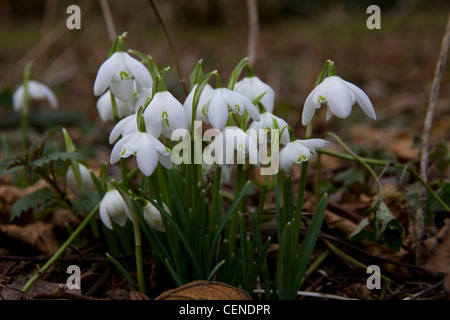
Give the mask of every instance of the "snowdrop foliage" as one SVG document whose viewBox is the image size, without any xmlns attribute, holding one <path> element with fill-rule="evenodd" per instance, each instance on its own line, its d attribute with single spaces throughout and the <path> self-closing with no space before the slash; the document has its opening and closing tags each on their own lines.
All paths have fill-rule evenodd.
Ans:
<svg viewBox="0 0 450 320">
<path fill-rule="evenodd" d="M 52 108 L 54 109 L 58 108 L 58 102 L 56 97 L 50 88 L 43 84 L 34 80 L 25 81 L 25 87 L 24 84 L 19 86 L 13 94 L 13 106 L 14 110 L 18 112 L 24 108 L 24 104 L 30 100 L 47 100 Z"/>
<path fill-rule="evenodd" d="M 152 87 L 153 81 L 149 71 L 143 64 L 131 56 L 126 52 L 115 52 L 100 66 L 94 85 L 94 94 L 98 96 L 105 92 L 108 86 L 114 95 L 123 100 L 127 100 L 131 99 L 135 85 L 134 80 L 138 86 L 147 87 Z"/>
<path fill-rule="evenodd" d="M 333 114 L 337 117 L 343 119 L 347 118 L 350 114 L 352 110 L 352 106 L 357 102 L 365 113 L 372 119 L 376 119 L 376 115 L 372 103 L 366 94 L 358 87 L 348 82 L 337 76 L 329 76 L 322 81 L 308 96 L 304 105 L 302 117 L 302 124 L 306 125 L 310 122 L 314 115 L 316 110 L 323 104 L 327 104 L 327 120 L 329 120 Z"/>
<path fill-rule="evenodd" d="M 105 193 L 103 199 L 101 200 L 99 209 L 100 217 L 103 223 L 108 229 L 113 230 L 113 226 L 111 221 L 113 221 L 120 226 L 125 226 L 127 219 L 131 220 L 130 214 L 126 205 L 126 204 L 118 190 L 113 189 Z"/>
<path fill-rule="evenodd" d="M 307 161 L 311 158 L 316 155 L 316 148 L 322 148 L 328 145 L 329 143 L 328 141 L 321 139 L 309 139 L 305 140 L 296 140 L 289 143 L 280 151 L 280 168 L 289 173 L 293 164 L 299 164 L 303 162 L 303 161 Z"/>
</svg>

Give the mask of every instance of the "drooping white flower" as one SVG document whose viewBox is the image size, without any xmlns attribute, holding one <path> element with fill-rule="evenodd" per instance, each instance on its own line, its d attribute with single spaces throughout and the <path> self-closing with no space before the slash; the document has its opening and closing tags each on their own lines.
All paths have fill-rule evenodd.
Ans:
<svg viewBox="0 0 450 320">
<path fill-rule="evenodd" d="M 278 128 L 281 136 L 280 139 L 280 145 L 284 145 L 288 144 L 290 140 L 288 128 L 289 126 L 285 120 L 274 115 L 270 112 L 261 113 L 261 117 L 260 121 L 254 121 L 250 124 L 249 129 L 256 130 L 257 132 L 262 129 L 270 129 L 268 130 L 274 129 L 274 125 L 273 121 L 275 120 L 278 124 Z"/>
<path fill-rule="evenodd" d="M 86 190 L 93 190 L 94 186 L 93 181 L 88 168 L 84 165 L 82 163 L 78 163 L 78 166 L 82 182 Z M 72 166 L 69 166 L 67 171 L 66 174 L 66 182 L 68 186 L 73 192 L 77 193 L 78 191 L 78 187 L 75 176 Z"/>
<path fill-rule="evenodd" d="M 118 141 L 113 148 L 110 159 L 110 164 L 115 164 L 121 157 L 126 158 L 134 154 L 136 157 L 137 164 L 140 170 L 144 175 L 149 176 L 153 173 L 159 161 L 166 168 L 171 169 L 173 165 L 170 155 L 170 150 L 164 146 L 161 142 L 150 133 L 137 131 L 125 136 Z"/>
<path fill-rule="evenodd" d="M 141 106 L 145 108 L 151 100 L 152 98 L 152 94 L 153 90 L 152 87 L 143 87 L 137 96 L 135 103 L 134 111 L 137 112 Z"/>
<path fill-rule="evenodd" d="M 352 106 L 357 102 L 365 113 L 372 119 L 376 119 L 376 115 L 372 104 L 368 96 L 358 87 L 348 82 L 337 76 L 329 76 L 322 81 L 308 96 L 305 102 L 302 115 L 302 124 L 306 126 L 313 117 L 315 112 L 324 102 L 327 106 L 327 120 L 329 120 L 333 114 L 339 118 L 343 119 L 348 117 L 352 110 Z"/>
<path fill-rule="evenodd" d="M 183 106 L 185 109 L 187 117 L 188 123 L 188 127 L 190 130 L 191 125 L 193 108 L 193 101 L 196 89 L 197 89 L 198 85 L 199 84 L 195 84 L 190 92 L 186 98 L 185 102 L 184 102 Z M 196 116 L 195 120 L 200 120 L 201 118 L 201 107 L 199 106 L 204 106 L 206 102 L 205 99 L 214 89 L 208 84 L 206 84 L 200 96 L 199 102 L 197 108 Z"/>
<path fill-rule="evenodd" d="M 152 228 L 156 230 L 161 232 L 165 232 L 165 228 L 161 215 L 160 211 L 150 202 L 149 202 L 144 206 L 143 211 L 143 216 L 148 225 Z M 165 203 L 161 203 L 164 209 L 169 215 L 171 214 L 169 209 Z"/>
<path fill-rule="evenodd" d="M 252 101 L 258 97 L 262 94 L 265 93 L 263 97 L 258 101 L 263 104 L 265 109 L 269 112 L 273 112 L 274 108 L 275 93 L 273 89 L 269 85 L 265 83 L 256 76 L 246 77 L 239 81 L 235 84 L 234 91 L 238 92 L 249 98 Z"/>
<path fill-rule="evenodd" d="M 112 222 L 113 221 L 122 227 L 125 226 L 127 219 L 132 220 L 126 204 L 120 193 L 115 188 L 105 193 L 103 198 L 100 203 L 99 211 L 101 220 L 106 227 L 111 230 L 113 229 Z"/>
<path fill-rule="evenodd" d="M 299 164 L 304 161 L 307 161 L 311 158 L 316 155 L 316 148 L 322 148 L 328 145 L 329 143 L 328 141 L 321 139 L 309 139 L 305 140 L 296 140 L 288 143 L 280 152 L 279 160 L 280 162 L 280 168 L 289 173 L 293 164 Z"/>
<path fill-rule="evenodd" d="M 103 62 L 98 71 L 94 85 L 94 94 L 98 96 L 105 92 L 105 90 L 109 87 L 114 95 L 123 100 L 128 100 L 132 97 L 135 86 L 151 87 L 153 83 L 150 73 L 145 66 L 126 52 L 116 52 Z M 134 83 L 135 80 L 137 84 Z"/>
<path fill-rule="evenodd" d="M 103 93 L 97 101 L 96 106 L 102 120 L 104 122 L 111 120 L 113 120 L 113 109 L 111 91 L 107 90 L 104 94 Z M 115 101 L 117 109 L 118 117 L 122 118 L 129 115 L 133 113 L 134 109 L 133 103 L 129 99 L 128 101 L 124 101 L 114 96 Z"/>
<path fill-rule="evenodd" d="M 210 144 L 205 147 L 203 154 L 204 162 L 208 165 L 215 164 L 222 167 L 236 163 L 244 163 L 247 156 L 250 164 L 259 165 L 259 154 L 255 140 L 247 134 L 241 129 L 235 126 L 230 126 L 225 128 L 215 136 L 214 140 Z"/>
<path fill-rule="evenodd" d="M 160 134 L 154 134 L 155 137 L 159 137 L 161 132 L 166 138 L 171 138 L 172 132 L 177 129 L 188 129 L 188 122 L 186 112 L 181 103 L 168 91 L 162 91 L 156 93 L 153 98 L 147 106 L 143 114 L 145 120 L 146 130 L 153 132 L 160 128 Z"/>
<path fill-rule="evenodd" d="M 224 88 L 218 88 L 211 91 L 206 97 L 205 95 L 204 103 L 197 105 L 201 112 L 199 115 L 200 119 L 206 123 L 210 124 L 215 128 L 221 130 L 225 128 L 230 110 L 234 114 L 244 115 L 246 110 L 253 120 L 260 121 L 260 115 L 256 106 L 245 96 L 237 92 Z"/>
<path fill-rule="evenodd" d="M 24 90 L 25 88 L 23 84 L 19 86 L 13 94 L 12 99 L 13 97 L 13 109 L 16 111 L 20 111 L 24 107 L 25 99 L 32 100 L 30 99 L 37 100 L 41 100 L 45 99 L 49 102 L 50 106 L 54 109 L 58 108 L 58 102 L 53 92 L 45 85 L 41 83 L 34 80 L 29 80 L 25 82 L 28 90 Z M 27 97 L 24 96 L 27 91 Z"/>
<path fill-rule="evenodd" d="M 110 133 L 109 139 L 109 143 L 111 144 L 115 142 L 120 136 L 125 136 L 129 135 L 138 131 L 137 120 L 137 115 L 138 114 L 134 113 L 120 120 L 113 128 Z M 155 132 L 156 135 L 159 132 Z"/>
</svg>

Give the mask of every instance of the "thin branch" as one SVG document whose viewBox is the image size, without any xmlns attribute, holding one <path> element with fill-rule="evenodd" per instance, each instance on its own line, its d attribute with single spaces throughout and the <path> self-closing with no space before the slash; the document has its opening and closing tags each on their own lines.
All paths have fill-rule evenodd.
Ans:
<svg viewBox="0 0 450 320">
<path fill-rule="evenodd" d="M 426 182 L 428 181 L 428 156 L 430 140 L 430 135 L 435 107 L 439 91 L 442 75 L 445 65 L 450 39 L 450 11 L 449 14 L 446 29 L 442 41 L 438 60 L 436 65 L 435 74 L 433 81 L 429 98 L 427 112 L 425 118 L 421 141 L 421 150 L 420 173 L 421 178 Z M 420 265 L 422 262 L 422 241 L 424 236 L 425 210 L 426 191 L 423 187 L 419 194 L 419 205 L 414 222 L 414 233 L 416 248 L 416 263 Z"/>
<path fill-rule="evenodd" d="M 257 0 L 247 0 L 248 22 L 248 45 L 247 54 L 249 61 L 250 65 L 254 64 L 257 58 L 258 47 L 259 29 L 258 13 Z"/>
<path fill-rule="evenodd" d="M 185 94 L 186 96 L 190 93 L 189 92 L 186 85 L 186 80 L 178 60 L 171 40 L 168 32 L 165 25 L 153 0 L 149 0 L 149 3 L 157 18 L 164 32 L 166 38 L 168 42 L 172 55 L 177 71 L 177 72 Z"/>
<path fill-rule="evenodd" d="M 113 20 L 111 11 L 107 0 L 100 0 L 100 3 L 105 21 L 106 26 L 107 28 L 108 34 L 112 43 L 114 43 L 115 39 L 116 39 L 117 35 Z"/>
</svg>

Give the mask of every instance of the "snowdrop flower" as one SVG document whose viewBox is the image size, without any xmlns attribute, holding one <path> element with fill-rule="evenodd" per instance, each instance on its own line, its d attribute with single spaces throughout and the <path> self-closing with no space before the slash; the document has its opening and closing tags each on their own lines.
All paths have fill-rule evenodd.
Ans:
<svg viewBox="0 0 450 320">
<path fill-rule="evenodd" d="M 108 229 L 112 230 L 113 228 L 111 220 L 118 224 L 121 227 L 125 226 L 127 219 L 131 220 L 131 217 L 125 202 L 122 197 L 120 193 L 115 188 L 105 193 L 103 199 L 101 200 L 99 209 L 100 217 L 103 223 Z"/>
<path fill-rule="evenodd" d="M 141 90 L 141 91 L 137 96 L 135 103 L 134 111 L 137 112 L 141 106 L 145 108 L 151 100 L 152 98 L 152 87 L 147 87 L 149 88 L 143 87 Z"/>
<path fill-rule="evenodd" d="M 188 127 L 190 130 L 191 125 L 193 108 L 193 101 L 196 89 L 197 89 L 198 85 L 199 84 L 195 84 L 190 92 L 187 97 L 183 105 L 185 109 L 187 117 L 188 123 Z M 206 104 L 205 98 L 214 90 L 209 84 L 206 84 L 200 96 L 199 102 L 197 108 L 196 116 L 195 120 L 200 120 L 201 118 L 201 107 L 199 106 L 202 106 Z"/>
<path fill-rule="evenodd" d="M 114 95 L 123 100 L 128 100 L 132 97 L 135 86 L 151 87 L 153 83 L 150 73 L 145 66 L 126 52 L 116 52 L 100 66 L 94 84 L 94 94 L 98 96 L 105 92 L 105 90 L 109 87 Z M 135 80 L 138 84 L 133 84 Z"/>
<path fill-rule="evenodd" d="M 255 76 L 250 77 L 246 77 L 239 81 L 235 84 L 234 91 L 241 93 L 252 101 L 258 97 L 262 94 L 265 93 L 262 97 L 259 102 L 263 104 L 265 109 L 269 112 L 273 112 L 274 108 L 274 104 L 275 94 L 274 90 L 268 85 Z"/>
<path fill-rule="evenodd" d="M 270 112 L 265 112 L 261 114 L 261 121 L 254 121 L 250 124 L 249 129 L 253 129 L 257 132 L 262 129 L 273 129 L 274 125 L 273 124 L 273 119 L 278 123 L 278 127 L 280 131 L 280 136 L 281 134 L 280 141 L 281 145 L 286 146 L 290 141 L 289 131 L 288 128 L 289 126 L 286 121 L 274 115 Z"/>
<path fill-rule="evenodd" d="M 171 169 L 173 165 L 170 155 L 170 150 L 164 146 L 161 142 L 150 133 L 137 131 L 125 136 L 118 141 L 113 148 L 110 159 L 110 164 L 115 164 L 121 157 L 126 158 L 132 155 L 136 155 L 137 164 L 140 170 L 144 175 L 149 176 L 153 173 L 159 161 L 166 168 Z"/>
<path fill-rule="evenodd" d="M 288 173 L 291 171 L 291 167 L 294 163 L 298 164 L 304 161 L 307 161 L 311 158 L 316 155 L 316 148 L 322 148 L 328 145 L 329 143 L 328 141 L 321 139 L 308 139 L 306 140 L 296 140 L 289 143 L 280 151 L 280 157 L 279 155 L 280 163 L 280 168 Z"/>
<path fill-rule="evenodd" d="M 51 107 L 54 109 L 58 108 L 58 103 L 56 97 L 52 91 L 45 85 L 39 82 L 33 80 L 25 81 L 27 88 L 27 90 L 25 88 L 23 84 L 19 86 L 13 95 L 13 107 L 15 111 L 19 111 L 24 108 L 25 100 L 26 99 L 42 100 L 45 99 L 49 102 Z M 25 97 L 25 91 L 27 91 L 27 95 Z"/>
<path fill-rule="evenodd" d="M 260 115 L 256 106 L 246 97 L 238 92 L 232 91 L 226 88 L 218 88 L 211 91 L 206 97 L 205 95 L 204 103 L 197 105 L 201 109 L 200 120 L 204 121 L 205 123 L 210 124 L 215 128 L 220 130 L 224 129 L 228 119 L 229 110 L 230 111 L 235 114 L 244 115 L 245 110 L 255 122 L 260 120 Z"/>
<path fill-rule="evenodd" d="M 88 168 L 82 164 L 78 163 L 79 170 L 81 177 L 82 182 L 86 189 L 87 190 L 92 190 L 94 189 L 94 185 Z M 68 186 L 72 191 L 77 193 L 78 191 L 78 187 L 73 169 L 71 165 L 70 165 L 66 173 L 66 182 Z"/>
<path fill-rule="evenodd" d="M 107 90 L 97 101 L 97 109 L 103 122 L 105 122 L 109 120 L 113 120 L 113 111 L 111 91 Z M 131 101 L 124 101 L 114 96 L 115 101 L 117 109 L 118 117 L 122 118 L 129 115 L 133 113 L 134 107 Z"/>
<path fill-rule="evenodd" d="M 113 128 L 110 133 L 109 139 L 109 143 L 111 144 L 115 142 L 120 136 L 127 136 L 138 131 L 139 131 L 137 125 L 137 115 L 136 113 L 128 116 L 120 120 Z M 157 133 L 159 132 L 154 132 Z"/>
<path fill-rule="evenodd" d="M 259 164 L 259 155 L 256 143 L 252 138 L 241 129 L 235 126 L 230 126 L 223 129 L 209 145 L 205 147 L 203 154 L 204 161 L 207 165 L 216 164 L 222 167 L 234 164 L 235 156 L 236 155 L 238 163 L 243 163 L 246 157 L 249 157 L 249 163 L 257 165 Z"/>
<path fill-rule="evenodd" d="M 150 202 L 149 202 L 144 206 L 143 211 L 143 215 L 145 220 L 150 227 L 156 230 L 161 232 L 165 232 L 165 228 L 161 215 L 160 211 Z M 171 214 L 169 209 L 165 203 L 161 203 L 164 209 L 169 215 Z"/>
<path fill-rule="evenodd" d="M 188 129 L 188 122 L 186 112 L 181 103 L 168 91 L 162 91 L 156 93 L 153 98 L 147 106 L 143 114 L 147 131 L 156 131 L 159 129 L 165 137 L 170 138 L 173 131 L 177 129 Z M 155 137 L 159 137 L 160 133 L 154 135 Z"/>
<path fill-rule="evenodd" d="M 327 120 L 329 120 L 333 114 L 339 118 L 345 119 L 350 115 L 353 105 L 357 102 L 365 113 L 372 119 L 376 119 L 376 115 L 372 104 L 368 96 L 358 87 L 348 82 L 337 76 L 329 76 L 322 81 L 308 96 L 305 102 L 302 117 L 302 124 L 306 126 L 313 117 L 316 109 L 320 108 L 322 103 L 327 103 Z"/>
</svg>

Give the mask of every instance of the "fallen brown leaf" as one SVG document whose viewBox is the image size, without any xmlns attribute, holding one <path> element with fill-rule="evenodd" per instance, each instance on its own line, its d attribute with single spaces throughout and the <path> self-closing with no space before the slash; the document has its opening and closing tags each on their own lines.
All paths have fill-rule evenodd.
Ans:
<svg viewBox="0 0 450 320">
<path fill-rule="evenodd" d="M 168 290 L 158 296 L 155 300 L 251 300 L 250 296 L 247 292 L 227 284 L 213 281 L 213 282 L 198 280 L 186 284 L 178 288 Z"/>
<path fill-rule="evenodd" d="M 10 238 L 27 244 L 33 247 L 37 250 L 44 253 L 51 254 L 55 253 L 59 248 L 59 243 L 56 238 L 53 232 L 53 225 L 42 221 L 38 221 L 22 226 L 14 224 L 6 225 L 0 225 L 0 230 L 3 235 Z"/>
</svg>

